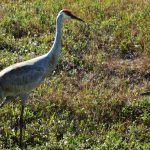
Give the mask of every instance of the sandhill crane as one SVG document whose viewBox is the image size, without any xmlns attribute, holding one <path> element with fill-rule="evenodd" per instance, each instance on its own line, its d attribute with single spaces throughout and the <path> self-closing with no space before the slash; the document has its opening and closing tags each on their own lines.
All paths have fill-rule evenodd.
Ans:
<svg viewBox="0 0 150 150">
<path fill-rule="evenodd" d="M 24 147 L 23 146 L 22 142 L 23 118 L 24 109 L 26 105 L 27 100 L 31 91 L 35 88 L 43 81 L 45 77 L 49 76 L 55 68 L 57 64 L 60 55 L 61 49 L 61 36 L 62 22 L 64 18 L 77 19 L 75 20 L 84 21 L 71 13 L 72 12 L 66 9 L 62 9 L 58 14 L 56 21 L 56 33 L 54 42 L 51 49 L 50 48 L 49 52 L 41 56 L 34 58 L 30 60 L 18 63 L 10 66 L 6 68 L 0 72 L 0 99 L 4 101 L 0 104 L 1 108 L 5 103 L 18 97 L 21 99 L 21 104 L 22 104 L 21 108 L 20 121 L 20 148 Z"/>
</svg>

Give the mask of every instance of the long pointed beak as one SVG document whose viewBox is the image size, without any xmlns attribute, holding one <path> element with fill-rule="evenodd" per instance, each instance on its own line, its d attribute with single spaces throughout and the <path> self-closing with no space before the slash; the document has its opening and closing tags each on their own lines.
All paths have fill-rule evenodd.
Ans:
<svg viewBox="0 0 150 150">
<path fill-rule="evenodd" d="M 72 19 L 74 19 L 84 22 L 82 19 L 72 14 L 69 14 Z"/>
</svg>

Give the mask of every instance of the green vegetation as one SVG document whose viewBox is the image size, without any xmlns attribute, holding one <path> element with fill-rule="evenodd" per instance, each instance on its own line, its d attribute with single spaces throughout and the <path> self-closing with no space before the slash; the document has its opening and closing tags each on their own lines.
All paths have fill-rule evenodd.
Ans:
<svg viewBox="0 0 150 150">
<path fill-rule="evenodd" d="M 52 45 L 55 34 L 55 19 L 59 11 L 64 8 L 68 8 L 86 21 L 86 25 L 75 21 L 65 21 L 63 28 L 63 38 L 62 36 L 63 45 L 61 57 L 56 70 L 53 75 L 34 91 L 29 100 L 24 114 L 26 123 L 24 135 L 24 146 L 28 149 L 33 149 L 38 150 L 42 149 L 59 150 L 66 149 L 116 150 L 124 150 L 133 149 L 146 150 L 150 149 L 150 97 L 140 97 L 139 94 L 149 88 L 148 80 L 143 77 L 150 69 L 150 0 L 97 0 L 93 1 L 89 0 L 63 0 L 59 1 L 55 0 L 4 0 L 0 2 L 0 70 L 14 63 L 33 58 L 47 52 Z M 20 101 L 16 100 L 0 109 L 0 149 L 17 149 L 19 144 L 19 127 L 18 123 L 20 111 Z"/>
</svg>

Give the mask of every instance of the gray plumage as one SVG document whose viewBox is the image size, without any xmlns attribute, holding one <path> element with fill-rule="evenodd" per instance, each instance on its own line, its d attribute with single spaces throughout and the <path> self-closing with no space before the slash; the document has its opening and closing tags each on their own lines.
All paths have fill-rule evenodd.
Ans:
<svg viewBox="0 0 150 150">
<path fill-rule="evenodd" d="M 57 64 L 60 53 L 61 47 L 61 29 L 62 25 L 63 11 L 61 11 L 58 16 L 57 19 L 56 31 L 56 35 L 54 43 L 50 51 L 46 54 L 30 60 L 15 64 L 8 67 L 0 72 L 0 98 L 3 99 L 4 99 L 4 101 L 1 105 L 5 105 L 3 104 L 7 102 L 7 96 L 17 97 L 18 95 L 21 99 L 22 97 L 22 95 L 29 95 L 31 91 L 39 85 L 43 80 L 46 76 L 50 75 L 56 66 Z M 25 105 L 26 101 L 24 98 L 20 100 L 22 100 L 22 104 Z"/>
<path fill-rule="evenodd" d="M 48 54 L 43 56 L 41 56 L 31 60 L 15 64 L 7 68 L 0 72 L 0 95 L 2 99 L 3 99 L 8 96 L 12 96 L 15 97 L 23 95 L 29 95 L 31 91 L 35 88 L 43 81 L 46 76 L 50 75 L 53 70 L 55 67 L 58 61 L 58 55 L 56 55 L 53 51 L 50 56 Z M 25 101 L 24 103 L 22 99 L 22 104 L 23 102 L 25 106 Z"/>
<path fill-rule="evenodd" d="M 20 118 L 20 147 L 22 147 L 22 134 L 23 114 L 24 108 L 29 95 L 33 89 L 37 87 L 45 78 L 46 77 L 50 75 L 57 65 L 61 50 L 61 31 L 63 18 L 69 18 L 76 19 L 82 21 L 81 19 L 75 16 L 68 10 L 64 9 L 65 10 L 60 11 L 57 17 L 56 22 L 56 31 L 55 40 L 52 47 L 48 53 L 33 59 L 19 63 L 10 66 L 0 72 L 0 107 L 2 107 L 5 103 L 18 97 L 20 98 L 22 102 L 22 106 Z M 2 104 L 1 102 L 2 99 Z"/>
</svg>

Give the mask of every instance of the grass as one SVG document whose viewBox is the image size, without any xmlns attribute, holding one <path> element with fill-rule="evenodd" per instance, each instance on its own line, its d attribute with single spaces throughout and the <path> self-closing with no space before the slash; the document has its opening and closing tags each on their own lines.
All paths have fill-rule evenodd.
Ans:
<svg viewBox="0 0 150 150">
<path fill-rule="evenodd" d="M 29 59 L 43 54 L 47 52 L 51 46 L 55 35 L 55 19 L 59 11 L 64 8 L 68 8 L 87 22 L 84 24 L 74 21 L 65 21 L 63 28 L 63 44 L 61 57 L 58 65 L 52 76 L 48 78 L 31 94 L 25 110 L 25 120 L 26 124 L 24 134 L 24 145 L 26 149 L 71 149 L 92 149 L 97 150 L 102 149 L 117 149 L 141 149 L 145 150 L 150 149 L 150 104 L 149 97 L 139 97 L 140 93 L 150 88 L 148 79 L 144 78 L 145 74 L 149 72 L 150 66 L 150 30 L 149 26 L 150 22 L 150 1 L 139 0 L 135 1 L 129 0 L 122 1 L 118 0 L 102 0 L 88 1 L 81 0 L 77 1 L 73 0 L 65 1 L 67 0 L 58 1 L 47 0 L 43 1 L 39 0 L 26 0 L 14 1 L 2 0 L 0 7 L 0 70 L 14 63 Z M 19 141 L 19 127 L 18 123 L 20 111 L 20 101 L 18 100 L 4 106 L 0 111 L 0 149 L 18 149 Z"/>
</svg>

